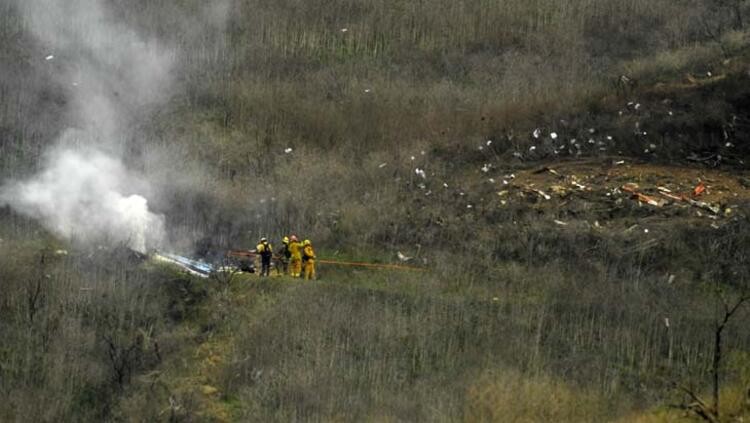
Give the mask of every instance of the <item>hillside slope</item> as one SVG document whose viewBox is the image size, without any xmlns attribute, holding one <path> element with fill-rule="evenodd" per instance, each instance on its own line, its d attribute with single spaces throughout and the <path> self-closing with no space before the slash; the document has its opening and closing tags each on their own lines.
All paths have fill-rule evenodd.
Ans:
<svg viewBox="0 0 750 423">
<path fill-rule="evenodd" d="M 163 102 L 125 111 L 128 129 L 116 140 L 101 140 L 100 149 L 119 153 L 124 167 L 148 183 L 148 205 L 163 216 L 171 248 L 194 258 L 217 259 L 229 248 L 252 248 L 262 235 L 275 241 L 292 232 L 314 240 L 320 258 L 394 264 L 400 251 L 423 271 L 407 272 L 321 265 L 317 282 L 243 275 L 196 278 L 102 237 L 95 242 L 52 234 L 46 225 L 3 203 L 0 210 L 0 390 L 8 400 L 0 404 L 0 421 L 30 421 L 688 421 L 699 418 L 695 395 L 710 405 L 715 368 L 720 378 L 720 421 L 748 419 L 747 390 L 750 385 L 750 307 L 739 307 L 723 331 L 723 358 L 714 365 L 716 332 L 724 308 L 746 297 L 749 287 L 750 217 L 750 40 L 743 21 L 748 6 L 741 2 L 634 0 L 488 2 L 476 0 L 418 2 L 298 1 L 229 1 L 225 16 L 197 1 L 92 1 L 136 34 L 160 42 L 173 61 Z M 0 166 L 1 184 L 39 172 L 61 133 L 87 124 L 72 104 L 85 81 L 68 79 L 90 53 L 78 47 L 56 51 L 32 34 L 17 2 L 0 4 Z M 129 94 L 103 90 L 116 99 Z"/>
</svg>

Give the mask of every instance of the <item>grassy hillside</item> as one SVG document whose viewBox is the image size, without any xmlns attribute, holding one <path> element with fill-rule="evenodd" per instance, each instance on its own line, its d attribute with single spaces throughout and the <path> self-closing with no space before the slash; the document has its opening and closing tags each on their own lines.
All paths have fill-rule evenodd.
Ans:
<svg viewBox="0 0 750 423">
<path fill-rule="evenodd" d="M 287 278 L 261 280 L 249 275 L 198 280 L 119 247 L 77 245 L 47 234 L 43 228 L 6 207 L 0 211 L 0 390 L 8 400 L 0 404 L 1 421 L 646 421 L 686 421 L 697 418 L 686 390 L 710 399 L 715 328 L 725 302 L 735 301 L 748 291 L 750 239 L 749 123 L 750 43 L 744 20 L 748 8 L 744 1 L 503 1 L 232 1 L 227 22 L 202 19 L 203 1 L 103 2 L 116 18 L 169 45 L 177 59 L 167 103 L 141 111 L 123 147 L 128 165 L 156 184 L 150 203 L 165 216 L 172 237 L 196 241 L 184 252 L 209 256 L 228 248 L 251 248 L 261 234 L 276 238 L 293 231 L 314 239 L 322 257 L 394 262 L 397 250 L 413 257 L 425 272 L 368 271 L 322 265 L 320 281 L 305 283 Z M 79 124 L 68 108 L 74 87 L 59 77 L 79 59 L 75 56 L 46 61 L 47 47 L 31 35 L 13 2 L 0 5 L 0 173 L 4 179 L 32 174 L 61 131 Z M 750 307 L 741 307 L 723 333 L 721 422 L 748 418 L 750 332 L 745 325 Z M 657 198 L 659 186 L 677 193 L 692 191 L 699 179 L 710 187 L 700 199 L 720 208 L 716 214 L 678 201 L 656 207 L 635 201 L 621 186 L 636 182 L 639 191 Z"/>
</svg>

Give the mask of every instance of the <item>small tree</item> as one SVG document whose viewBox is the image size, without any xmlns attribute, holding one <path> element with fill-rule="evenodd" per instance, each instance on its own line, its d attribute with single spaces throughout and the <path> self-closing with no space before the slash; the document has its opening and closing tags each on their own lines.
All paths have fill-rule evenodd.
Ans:
<svg viewBox="0 0 750 423">
<path fill-rule="evenodd" d="M 684 386 L 680 386 L 681 390 L 691 398 L 692 402 L 682 407 L 694 412 L 698 416 L 707 421 L 716 423 L 720 422 L 720 397 L 722 361 L 724 357 L 723 344 L 723 335 L 731 320 L 742 307 L 746 303 L 750 301 L 750 293 L 746 292 L 734 299 L 730 299 L 723 291 L 722 287 L 717 281 L 714 288 L 715 298 L 715 312 L 713 328 L 714 339 L 711 372 L 712 384 L 711 388 L 712 400 L 710 405 L 699 396 L 694 389 Z"/>
</svg>

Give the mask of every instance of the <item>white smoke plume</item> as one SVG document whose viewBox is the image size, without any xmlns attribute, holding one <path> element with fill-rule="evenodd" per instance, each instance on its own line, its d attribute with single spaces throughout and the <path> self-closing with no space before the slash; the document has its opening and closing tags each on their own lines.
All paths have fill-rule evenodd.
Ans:
<svg viewBox="0 0 750 423">
<path fill-rule="evenodd" d="M 48 51 L 48 61 L 63 63 L 57 83 L 73 88 L 70 114 L 75 130 L 68 130 L 58 142 L 58 146 L 48 151 L 42 170 L 28 180 L 5 183 L 0 189 L 0 204 L 7 204 L 19 212 L 40 220 L 47 228 L 63 237 L 84 242 L 125 242 L 132 248 L 141 252 L 160 246 L 164 237 L 164 218 L 149 211 L 143 192 L 131 192 L 137 187 L 148 192 L 148 186 L 136 175 L 126 169 L 121 160 L 123 141 L 132 135 L 130 128 L 139 114 L 165 97 L 171 82 L 170 71 L 175 55 L 152 39 L 147 39 L 109 14 L 102 0 L 18 0 L 18 7 L 23 13 L 28 29 Z"/>
<path fill-rule="evenodd" d="M 82 151 L 60 150 L 51 152 L 44 170 L 30 180 L 10 185 L 0 193 L 0 203 L 7 202 L 21 213 L 39 220 L 52 232 L 75 241 L 90 244 L 125 244 L 137 251 L 146 252 L 148 247 L 158 247 L 164 238 L 164 218 L 149 211 L 145 197 L 134 194 L 128 194 L 129 188 L 125 183 L 138 184 L 138 178 L 127 171 L 120 162 L 97 151 Z"/>
</svg>

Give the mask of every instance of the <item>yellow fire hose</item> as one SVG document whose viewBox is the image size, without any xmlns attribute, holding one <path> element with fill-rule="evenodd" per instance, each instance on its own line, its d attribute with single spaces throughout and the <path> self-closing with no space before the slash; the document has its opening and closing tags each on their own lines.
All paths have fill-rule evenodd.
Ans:
<svg viewBox="0 0 750 423">
<path fill-rule="evenodd" d="M 408 271 L 414 271 L 421 272 L 426 271 L 426 269 L 413 266 L 390 264 L 385 264 L 361 262 L 355 262 L 321 259 L 316 259 L 317 263 L 322 264 L 337 265 L 344 266 L 361 267 L 379 269 L 401 270 Z M 233 250 L 228 252 L 228 256 L 238 257 L 255 258 L 258 254 L 251 250 Z M 274 254 L 273 259 L 278 260 L 281 256 Z"/>
<path fill-rule="evenodd" d="M 319 259 L 315 261 L 318 263 L 325 264 L 348 266 L 361 267 L 371 268 L 388 269 L 396 270 L 417 271 L 421 272 L 427 269 L 411 266 L 388 264 L 367 263 L 363 262 L 352 262 L 332 260 Z"/>
</svg>

